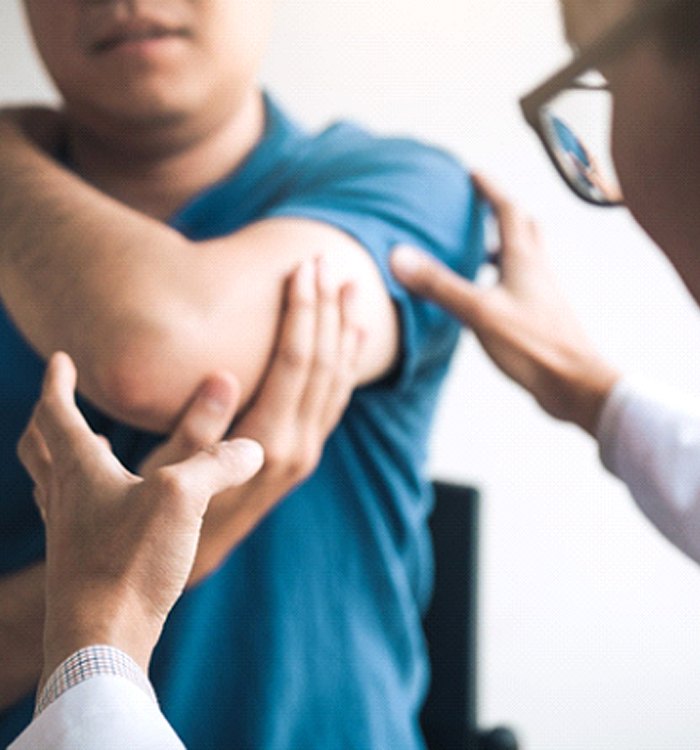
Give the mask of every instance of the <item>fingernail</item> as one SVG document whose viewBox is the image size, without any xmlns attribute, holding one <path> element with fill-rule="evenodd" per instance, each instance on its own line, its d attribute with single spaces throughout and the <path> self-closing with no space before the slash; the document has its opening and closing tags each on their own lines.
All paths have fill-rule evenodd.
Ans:
<svg viewBox="0 0 700 750">
<path fill-rule="evenodd" d="M 416 274 L 422 262 L 422 253 L 414 248 L 402 246 L 398 248 L 392 253 L 391 260 L 392 269 L 396 275 L 406 278 L 410 278 Z"/>
<path fill-rule="evenodd" d="M 332 270 L 330 264 L 325 256 L 321 255 L 317 259 L 318 284 L 320 290 L 324 292 L 332 292 L 336 289 Z"/>
<path fill-rule="evenodd" d="M 229 446 L 235 450 L 237 456 L 244 462 L 252 468 L 258 468 L 262 466 L 264 462 L 264 450 L 261 444 L 255 440 L 248 438 L 236 438 L 229 441 L 224 441 L 224 444 Z"/>
<path fill-rule="evenodd" d="M 231 384 L 227 381 L 219 378 L 206 381 L 199 393 L 200 402 L 206 409 L 212 413 L 223 413 L 229 409 L 232 401 L 232 389 Z"/>
</svg>

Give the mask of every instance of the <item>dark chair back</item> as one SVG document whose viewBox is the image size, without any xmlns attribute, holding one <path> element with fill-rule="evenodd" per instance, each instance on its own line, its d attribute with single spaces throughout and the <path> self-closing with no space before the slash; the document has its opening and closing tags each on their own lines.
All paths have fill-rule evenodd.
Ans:
<svg viewBox="0 0 700 750">
<path fill-rule="evenodd" d="M 509 729 L 500 727 L 489 731 L 479 730 L 477 723 L 477 666 L 479 519 L 480 493 L 472 487 L 437 481 L 433 484 L 435 492 L 435 508 L 430 522 L 435 554 L 435 583 L 433 599 L 424 619 L 424 627 L 428 646 L 431 669 L 431 685 L 421 717 L 421 723 L 428 750 L 517 750 L 517 740 Z"/>
<path fill-rule="evenodd" d="M 435 481 L 435 508 L 430 522 L 435 554 L 435 586 L 432 601 L 424 620 L 432 674 L 429 693 L 421 717 L 421 722 L 429 750 L 475 750 L 474 737 L 476 730 L 476 655 L 479 494 L 475 488 Z"/>
</svg>

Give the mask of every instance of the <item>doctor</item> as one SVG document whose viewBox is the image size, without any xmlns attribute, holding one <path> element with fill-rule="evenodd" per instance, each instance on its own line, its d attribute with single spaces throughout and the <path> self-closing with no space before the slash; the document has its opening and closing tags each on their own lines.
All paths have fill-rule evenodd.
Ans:
<svg viewBox="0 0 700 750">
<path fill-rule="evenodd" d="M 563 0 L 563 8 L 567 34 L 574 47 L 582 50 L 573 61 L 521 101 L 525 116 L 537 132 L 559 173 L 578 196 L 595 205 L 616 205 L 622 195 L 626 206 L 672 263 L 695 300 L 700 303 L 700 4 L 695 0 Z M 536 225 L 483 177 L 478 180 L 481 191 L 493 204 L 501 233 L 501 282 L 493 288 L 481 289 L 410 248 L 399 248 L 392 257 L 393 272 L 408 288 L 441 304 L 474 330 L 487 353 L 504 373 L 528 390 L 548 414 L 579 425 L 598 440 L 603 464 L 627 484 L 640 509 L 664 535 L 694 560 L 700 563 L 700 406 L 624 377 L 606 362 L 587 339 L 561 293 L 546 260 Z M 567 91 L 579 90 L 585 85 L 588 95 L 612 96 L 612 153 L 592 153 L 573 120 L 564 120 Z M 588 165 L 575 151 L 585 146 Z"/>
</svg>

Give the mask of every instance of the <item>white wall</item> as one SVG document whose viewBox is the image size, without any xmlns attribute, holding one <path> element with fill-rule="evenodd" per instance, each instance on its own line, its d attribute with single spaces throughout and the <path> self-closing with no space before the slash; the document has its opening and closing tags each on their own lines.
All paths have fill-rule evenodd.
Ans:
<svg viewBox="0 0 700 750">
<path fill-rule="evenodd" d="M 475 342 L 465 337 L 442 403 L 433 448 L 433 468 L 440 475 L 479 484 L 484 491 L 483 604 L 481 684 L 483 724 L 506 722 L 518 729 L 526 749 L 539 750 L 696 750 L 700 745 L 700 637 L 700 572 L 647 526 L 620 486 L 600 468 L 592 443 L 575 430 L 542 417 L 528 397 L 508 383 L 488 364 Z M 700 371 L 700 323 L 673 274 L 624 213 L 591 210 L 568 195 L 519 116 L 515 99 L 567 56 L 559 40 L 556 0 L 288 0 L 282 2 L 264 77 L 280 98 L 310 125 L 341 115 L 353 117 L 381 131 L 411 133 L 449 147 L 467 162 L 490 172 L 541 220 L 561 280 L 592 337 L 620 367 L 644 373 L 679 388 L 698 391 L 694 375 Z M 14 0 L 0 5 L 0 99 L 41 98 L 50 94 L 31 62 Z"/>
</svg>

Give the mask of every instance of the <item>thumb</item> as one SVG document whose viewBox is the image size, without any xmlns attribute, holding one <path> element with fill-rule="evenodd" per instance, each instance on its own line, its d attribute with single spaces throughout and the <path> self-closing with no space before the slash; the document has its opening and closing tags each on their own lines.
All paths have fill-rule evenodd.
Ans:
<svg viewBox="0 0 700 750">
<path fill-rule="evenodd" d="M 472 282 L 457 274 L 440 262 L 426 253 L 409 246 L 399 246 L 392 253 L 390 262 L 392 271 L 397 279 L 410 291 L 435 302 L 459 319 L 462 323 L 469 324 L 473 323 L 478 310 L 480 291 Z"/>
<path fill-rule="evenodd" d="M 243 484 L 251 479 L 261 468 L 264 462 L 264 452 L 262 447 L 257 441 L 246 438 L 239 438 L 229 441 L 222 441 L 210 447 L 202 449 L 181 463 L 166 468 L 167 474 L 177 476 L 180 488 L 196 497 L 203 498 L 207 504 L 211 497 L 226 490 Z"/>
<path fill-rule="evenodd" d="M 139 472 L 144 478 L 160 467 L 170 465 L 186 459 L 203 446 L 209 446 L 220 440 L 226 435 L 237 409 L 240 393 L 240 386 L 232 373 L 222 371 L 208 376 L 199 387 L 167 440 L 151 452 L 139 466 Z"/>
</svg>

